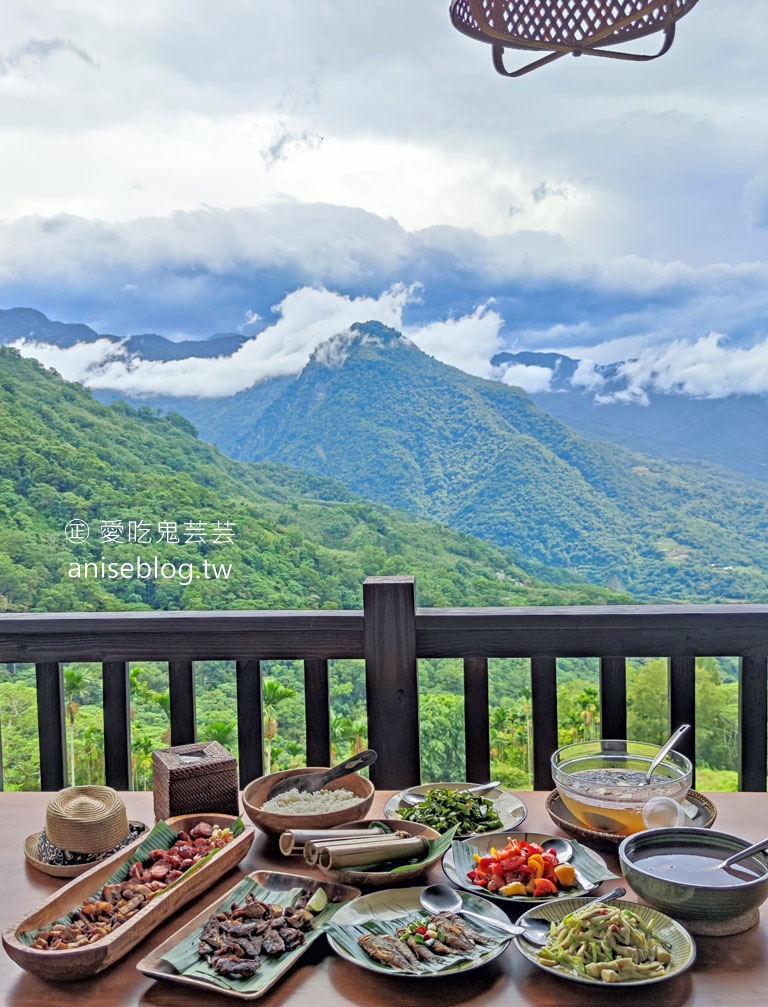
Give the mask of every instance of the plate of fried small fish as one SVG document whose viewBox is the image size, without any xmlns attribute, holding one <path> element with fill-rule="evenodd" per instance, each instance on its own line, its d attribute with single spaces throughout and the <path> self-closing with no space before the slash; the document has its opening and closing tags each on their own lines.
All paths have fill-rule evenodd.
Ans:
<svg viewBox="0 0 768 1007">
<path fill-rule="evenodd" d="M 378 891 L 355 899 L 340 908 L 326 932 L 331 947 L 342 957 L 359 966 L 381 974 L 420 978 L 429 978 L 478 968 L 501 954 L 511 941 L 511 937 L 492 927 L 451 914 L 432 915 L 421 908 L 419 900 L 423 887 Z M 498 907 L 469 893 L 460 892 L 466 908 L 508 924 L 508 918 Z"/>
</svg>

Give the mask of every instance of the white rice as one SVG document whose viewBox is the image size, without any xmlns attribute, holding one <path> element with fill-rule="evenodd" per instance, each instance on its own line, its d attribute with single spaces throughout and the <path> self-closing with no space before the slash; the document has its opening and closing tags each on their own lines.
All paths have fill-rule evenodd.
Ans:
<svg viewBox="0 0 768 1007">
<path fill-rule="evenodd" d="M 272 813 L 293 815 L 314 814 L 332 812 L 346 808 L 360 800 L 359 796 L 352 792 L 342 788 L 331 790 L 322 790 L 310 793 L 300 791 L 294 788 L 267 801 L 261 807 L 262 811 Z"/>
</svg>

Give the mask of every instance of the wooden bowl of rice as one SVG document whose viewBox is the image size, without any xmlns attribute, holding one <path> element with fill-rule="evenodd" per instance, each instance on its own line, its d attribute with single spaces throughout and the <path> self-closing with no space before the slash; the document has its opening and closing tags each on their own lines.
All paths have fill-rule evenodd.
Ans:
<svg viewBox="0 0 768 1007">
<path fill-rule="evenodd" d="M 243 790 L 242 799 L 247 815 L 254 825 L 271 835 L 277 836 L 286 830 L 301 829 L 320 829 L 329 828 L 365 818 L 373 800 L 375 789 L 370 780 L 356 773 L 352 773 L 331 782 L 322 790 L 312 794 L 298 794 L 290 792 L 268 802 L 268 794 L 275 784 L 291 777 L 311 772 L 324 772 L 328 767 L 302 767 L 273 773 L 253 780 Z"/>
</svg>

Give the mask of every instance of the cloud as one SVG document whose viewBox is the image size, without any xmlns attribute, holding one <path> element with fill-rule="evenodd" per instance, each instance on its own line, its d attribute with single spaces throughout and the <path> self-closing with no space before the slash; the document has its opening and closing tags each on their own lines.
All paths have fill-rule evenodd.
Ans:
<svg viewBox="0 0 768 1007">
<path fill-rule="evenodd" d="M 21 45 L 12 49 L 5 55 L 0 55 L 0 76 L 17 73 L 39 68 L 48 62 L 54 55 L 62 53 L 74 55 L 77 59 L 94 69 L 100 68 L 94 59 L 82 48 L 65 38 L 55 38 L 53 39 L 29 39 Z"/>
<path fill-rule="evenodd" d="M 55 369 L 67 379 L 77 381 L 93 389 L 114 389 L 133 396 L 192 396 L 210 398 L 234 394 L 265 378 L 299 373 L 317 347 L 362 320 L 375 319 L 390 327 L 401 328 L 403 308 L 415 294 L 411 289 L 396 285 L 376 298 L 350 298 L 322 288 L 303 288 L 292 292 L 271 310 L 276 320 L 262 330 L 256 338 L 248 340 L 232 355 L 215 358 L 187 358 L 176 361 L 150 361 L 126 354 L 121 346 L 107 340 L 89 344 L 78 344 L 69 349 L 42 347 L 37 343 L 21 340 L 15 344 L 23 355 L 33 356 Z"/>
<path fill-rule="evenodd" d="M 722 398 L 733 394 L 768 394 L 768 339 L 761 340 L 748 347 L 731 346 L 723 334 L 713 332 L 695 341 L 677 340 L 662 348 L 647 349 L 636 358 L 621 365 L 617 373 L 626 381 L 630 394 L 637 390 L 686 395 L 697 398 Z"/>
<path fill-rule="evenodd" d="M 504 384 L 519 387 L 532 394 L 550 391 L 554 372 L 551 368 L 533 365 L 512 364 L 503 369 L 502 380 Z"/>
<path fill-rule="evenodd" d="M 176 396 L 219 397 L 234 394 L 263 379 L 299 373 L 312 355 L 321 349 L 320 359 L 328 365 L 338 365 L 346 355 L 349 330 L 354 323 L 375 320 L 397 330 L 423 350 L 443 362 L 480 376 L 491 377 L 494 371 L 489 359 L 499 348 L 498 333 L 503 319 L 487 306 L 479 306 L 471 315 L 423 325 L 405 326 L 403 319 L 405 308 L 419 298 L 419 287 L 397 284 L 375 297 L 349 297 L 321 287 L 305 287 L 292 292 L 270 310 L 275 320 L 246 342 L 232 355 L 215 358 L 189 358 L 173 361 L 149 361 L 127 353 L 123 341 L 101 340 L 64 349 L 25 339 L 12 344 L 24 355 L 33 356 L 65 377 L 94 389 L 114 389 L 133 396 Z"/>
</svg>

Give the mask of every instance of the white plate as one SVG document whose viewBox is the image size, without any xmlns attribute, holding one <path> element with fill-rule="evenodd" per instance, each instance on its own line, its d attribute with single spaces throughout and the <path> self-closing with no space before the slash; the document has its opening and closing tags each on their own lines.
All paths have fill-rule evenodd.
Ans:
<svg viewBox="0 0 768 1007">
<path fill-rule="evenodd" d="M 515 829 L 525 818 L 527 814 L 527 807 L 515 794 L 503 788 L 496 788 L 478 796 L 488 798 L 493 802 L 495 809 L 501 820 L 501 827 L 495 827 L 492 831 L 497 832 L 501 829 Z M 410 788 L 408 792 L 420 794 L 427 794 L 430 790 L 445 789 L 463 791 L 478 784 L 468 782 L 427 783 L 416 787 Z M 401 800 L 400 794 L 396 794 L 387 801 L 384 811 L 385 817 L 390 820 L 396 820 L 401 818 L 400 811 L 412 807 Z M 467 834 L 456 838 L 470 838 Z M 484 833 L 471 833 L 475 836 Z"/>
<path fill-rule="evenodd" d="M 652 925 L 655 932 L 669 948 L 673 959 L 663 976 L 617 983 L 607 983 L 602 980 L 583 976 L 562 966 L 548 966 L 540 963 L 537 956 L 538 948 L 530 944 L 522 937 L 513 938 L 517 948 L 525 958 L 543 970 L 569 980 L 591 985 L 597 985 L 613 990 L 620 988 L 650 985 L 668 980 L 688 969 L 696 958 L 696 947 L 692 937 L 682 925 L 659 911 L 638 903 L 622 900 L 615 900 L 610 904 L 632 911 L 645 923 Z M 567 914 L 579 908 L 583 903 L 579 898 L 566 901 L 553 901 L 533 907 L 522 914 L 517 922 L 522 924 L 527 917 L 538 917 L 557 923 Z"/>
<path fill-rule="evenodd" d="M 418 979 L 439 977 L 475 969 L 498 957 L 507 947 L 512 938 L 493 928 L 486 928 L 475 920 L 466 921 L 471 928 L 492 939 L 493 944 L 479 946 L 479 950 L 470 957 L 447 956 L 436 969 L 425 963 L 423 972 L 413 973 L 386 965 L 368 956 L 357 947 L 358 938 L 363 932 L 382 933 L 393 933 L 416 916 L 424 917 L 428 915 L 420 906 L 419 897 L 424 888 L 420 887 L 381 890 L 355 899 L 339 909 L 326 933 L 331 947 L 343 958 L 362 968 L 385 975 Z M 473 895 L 461 892 L 461 897 L 467 908 L 509 924 L 507 916 L 494 905 Z"/>
<path fill-rule="evenodd" d="M 576 868 L 577 887 L 560 890 L 557 894 L 545 898 L 529 896 L 506 896 L 486 890 L 473 884 L 467 877 L 459 872 L 456 868 L 453 850 L 449 849 L 444 855 L 442 865 L 447 877 L 457 886 L 502 904 L 518 903 L 529 904 L 540 904 L 554 900 L 570 899 L 590 894 L 611 875 L 602 857 L 583 845 L 580 850 L 594 861 L 597 867 L 604 869 L 606 877 L 596 881 L 591 881 Z M 502 850 L 509 838 L 537 843 L 546 848 L 554 844 L 572 845 L 566 840 L 544 834 L 515 832 L 484 834 L 465 840 L 466 844 L 473 847 L 482 855 L 489 853 L 492 846 Z M 560 862 L 567 862 L 570 858 L 561 857 Z"/>
</svg>

